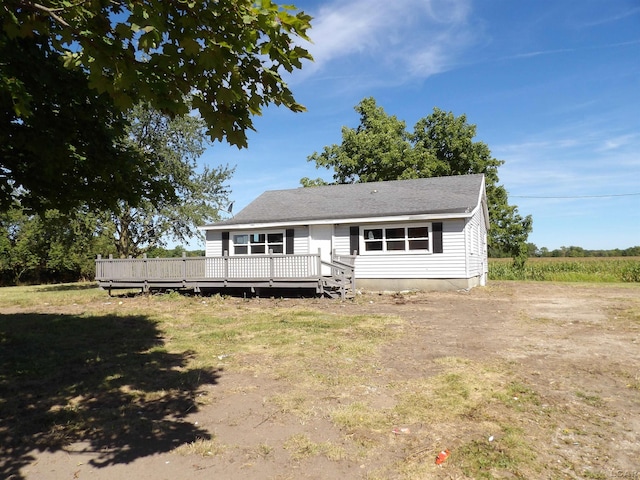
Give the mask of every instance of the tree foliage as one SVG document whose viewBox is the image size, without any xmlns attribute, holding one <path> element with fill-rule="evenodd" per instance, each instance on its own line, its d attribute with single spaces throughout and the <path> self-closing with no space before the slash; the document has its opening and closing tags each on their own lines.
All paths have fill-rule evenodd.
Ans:
<svg viewBox="0 0 640 480">
<path fill-rule="evenodd" d="M 481 173 L 485 175 L 491 227 L 489 234 L 490 251 L 505 252 L 521 263 L 526 259 L 527 249 L 526 242 L 532 227 L 532 216 L 520 217 L 516 206 L 509 205 L 507 190 L 499 184 L 498 169 L 505 161 L 493 158 L 487 144 L 473 140 L 476 135 L 476 126 L 468 123 L 465 114 L 457 117 L 452 113 L 435 108 L 432 114 L 419 120 L 411 133 L 407 131 L 405 122 L 387 114 L 372 98 L 366 98 L 354 108 L 360 115 L 360 125 L 355 129 L 342 127 L 342 143 L 325 147 L 321 153 L 314 153 L 307 160 L 315 162 L 317 167 L 333 169 L 333 178 L 336 183 L 366 182 Z M 322 183 L 321 179 L 313 180 L 305 178 L 300 181 L 304 186 Z"/>
<path fill-rule="evenodd" d="M 0 214 L 0 285 L 24 283 L 61 282 L 92 278 L 95 273 L 95 258 L 96 252 L 104 251 L 109 247 L 105 237 L 101 236 L 96 217 L 85 210 L 77 210 L 69 214 L 63 214 L 56 210 L 49 210 L 40 214 L 30 213 L 21 208 L 15 206 Z"/>
<path fill-rule="evenodd" d="M 237 0 L 232 1 L 198 0 L 167 1 L 163 0 L 125 0 L 92 2 L 59 0 L 5 0 L 0 11 L 0 20 L 7 39 L 32 38 L 35 32 L 46 39 L 53 55 L 61 56 L 67 68 L 81 70 L 86 76 L 89 87 L 114 99 L 117 107 L 124 111 L 141 102 L 149 102 L 154 109 L 171 114 L 186 114 L 191 105 L 183 99 L 195 93 L 194 104 L 208 124 L 211 138 L 220 139 L 227 138 L 232 144 L 246 145 L 245 131 L 252 126 L 251 115 L 260 113 L 262 108 L 271 103 L 281 104 L 295 111 L 303 110 L 282 78 L 282 70 L 289 72 L 302 67 L 301 60 L 311 58 L 308 52 L 293 41 L 298 37 L 307 39 L 306 32 L 310 25 L 310 17 L 290 6 L 280 6 L 269 1 Z M 28 91 L 20 92 L 18 84 L 14 94 L 15 105 L 29 113 Z"/>
<path fill-rule="evenodd" d="M 538 249 L 534 244 L 530 244 L 534 246 L 535 254 L 529 256 L 542 257 L 640 257 L 640 246 L 636 246 L 623 249 L 618 248 L 606 250 L 602 249 L 598 250 L 591 250 L 576 246 L 564 246 L 551 250 L 546 247 Z"/>
<path fill-rule="evenodd" d="M 183 242 L 199 234 L 198 226 L 218 219 L 219 210 L 227 204 L 229 191 L 225 183 L 233 173 L 233 168 L 222 166 L 214 168 L 204 167 L 198 172 L 196 161 L 204 152 L 207 141 L 204 123 L 200 117 L 193 115 L 179 115 L 172 119 L 146 105 L 138 105 L 129 112 L 127 135 L 124 141 L 128 147 L 149 158 L 150 162 L 157 165 L 159 178 L 168 182 L 176 196 L 176 200 L 159 200 L 151 196 L 143 198 L 136 206 L 122 200 L 104 223 L 104 229 L 110 231 L 119 256 L 138 256 L 150 249 L 166 245 L 167 240 Z"/>
<path fill-rule="evenodd" d="M 126 124 L 124 113 L 140 102 L 172 117 L 187 114 L 192 107 L 198 109 L 207 126 L 209 137 L 242 147 L 247 145 L 246 131 L 253 128 L 252 115 L 258 115 L 269 104 L 283 105 L 293 111 L 303 111 L 283 79 L 283 74 L 301 68 L 302 60 L 311 56 L 294 41 L 305 37 L 311 17 L 290 7 L 277 5 L 268 0 L 201 1 L 127 0 L 104 1 L 32 0 L 4 0 L 0 6 L 0 209 L 7 210 L 14 200 L 41 212 L 53 208 L 69 211 L 87 201 L 97 208 L 113 208 L 118 200 L 134 203 L 146 196 L 168 199 L 174 193 L 159 177 L 158 166 L 118 143 Z"/>
<path fill-rule="evenodd" d="M 80 204 L 87 202 L 95 208 L 113 208 L 117 197 L 133 202 L 143 194 L 169 198 L 171 193 L 166 182 L 150 182 L 157 174 L 156 167 L 119 142 L 125 133 L 126 122 L 123 115 L 115 108 L 109 97 L 88 88 L 82 72 L 67 69 L 55 58 L 42 38 L 17 39 L 11 42 L 0 32 L 0 210 L 5 210 L 15 201 L 19 201 L 22 206 L 41 211 L 54 208 L 68 211 Z M 29 94 L 20 106 L 2 85 L 22 89 Z M 26 104 L 29 109 L 29 116 L 22 111 Z"/>
</svg>

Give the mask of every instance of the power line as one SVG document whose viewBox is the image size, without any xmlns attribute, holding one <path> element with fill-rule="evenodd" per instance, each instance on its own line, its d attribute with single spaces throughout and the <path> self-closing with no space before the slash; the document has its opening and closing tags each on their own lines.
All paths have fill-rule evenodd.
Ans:
<svg viewBox="0 0 640 480">
<path fill-rule="evenodd" d="M 508 195 L 512 198 L 519 198 L 542 199 L 569 199 L 592 198 L 600 198 L 615 197 L 632 196 L 636 196 L 640 195 L 640 192 L 636 193 L 614 194 L 596 195 L 592 195 L 570 196 L 540 196 L 518 195 Z"/>
</svg>

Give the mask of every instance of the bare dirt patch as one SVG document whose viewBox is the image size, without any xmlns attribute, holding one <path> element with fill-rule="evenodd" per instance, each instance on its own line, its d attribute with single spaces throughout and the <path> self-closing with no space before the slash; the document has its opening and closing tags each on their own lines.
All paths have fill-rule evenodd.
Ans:
<svg viewBox="0 0 640 480">
<path fill-rule="evenodd" d="M 390 319 L 384 326 L 393 336 L 364 361 L 353 358 L 352 377 L 348 382 L 337 374 L 351 359 L 334 366 L 321 362 L 324 376 L 315 387 L 303 387 L 300 377 L 290 376 L 272 367 L 278 359 L 265 360 L 256 352 L 220 358 L 218 382 L 201 387 L 196 398 L 197 408 L 184 414 L 184 420 L 210 435 L 194 439 L 167 453 L 149 454 L 101 467 L 101 454 L 80 443 L 56 450 L 31 452 L 31 462 L 12 478 L 41 479 L 199 479 L 446 478 L 640 478 L 640 287 L 634 286 L 494 282 L 488 287 L 466 291 L 391 295 L 363 294 L 352 301 L 309 299 L 224 299 L 225 307 L 260 312 L 270 309 L 302 309 L 342 315 L 381 316 Z M 441 466 L 435 466 L 435 454 L 447 447 L 452 456 Z M 416 395 L 428 383 L 429 394 Z"/>
</svg>

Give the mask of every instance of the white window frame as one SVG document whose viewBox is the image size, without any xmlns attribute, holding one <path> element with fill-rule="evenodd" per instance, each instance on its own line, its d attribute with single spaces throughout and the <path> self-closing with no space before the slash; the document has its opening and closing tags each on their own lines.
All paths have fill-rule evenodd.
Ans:
<svg viewBox="0 0 640 480">
<path fill-rule="evenodd" d="M 431 254 L 433 250 L 433 241 L 432 224 L 428 222 L 426 223 L 381 224 L 374 224 L 361 226 L 360 247 L 360 255 L 394 255 Z M 427 228 L 427 238 L 423 237 L 417 237 L 409 238 L 409 228 Z M 410 249 L 409 243 L 411 240 L 422 241 L 427 240 L 428 244 L 428 248 L 424 249 Z M 404 229 L 404 238 L 395 237 L 387 238 L 387 230 L 402 229 Z M 382 238 L 367 239 L 367 231 L 382 230 Z M 367 250 L 367 245 L 376 242 L 382 242 L 382 249 L 378 250 Z M 399 243 L 404 242 L 404 249 L 388 249 L 389 243 Z"/>
<path fill-rule="evenodd" d="M 259 230 L 257 231 L 245 231 L 233 232 L 230 236 L 230 249 L 233 253 L 234 256 L 268 255 L 271 247 L 280 245 L 282 252 L 275 252 L 274 254 L 285 254 L 286 232 L 283 230 Z M 269 242 L 269 235 L 281 235 L 283 241 L 279 242 Z M 258 252 L 252 253 L 251 248 L 253 246 L 264 246 L 264 252 Z M 264 235 L 264 242 L 251 241 L 251 237 L 257 236 Z M 236 243 L 237 237 L 241 237 L 243 236 L 247 236 L 247 243 Z M 247 253 L 236 253 L 236 247 L 246 247 L 247 247 Z"/>
</svg>

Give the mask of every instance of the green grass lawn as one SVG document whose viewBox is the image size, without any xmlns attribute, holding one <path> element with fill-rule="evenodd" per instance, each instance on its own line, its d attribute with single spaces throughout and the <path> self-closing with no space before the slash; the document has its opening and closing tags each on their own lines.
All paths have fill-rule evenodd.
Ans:
<svg viewBox="0 0 640 480">
<path fill-rule="evenodd" d="M 386 455 L 393 429 L 405 425 L 420 426 L 433 437 L 452 437 L 461 432 L 479 432 L 474 438 L 460 443 L 448 462 L 452 471 L 467 478 L 541 478 L 556 471 L 538 459 L 539 441 L 558 426 L 554 408 L 542 405 L 537 391 L 515 373 L 510 363 L 490 358 L 483 360 L 444 356 L 432 362 L 433 375 L 390 381 L 383 378 L 384 367 L 374 361 L 380 349 L 405 336 L 412 326 L 400 317 L 340 313 L 338 300 L 332 303 L 336 309 L 314 309 L 314 301 L 292 303 L 271 301 L 265 309 L 258 301 L 213 297 L 182 296 L 177 294 L 110 297 L 91 283 L 54 286 L 10 287 L 0 289 L 0 443 L 6 449 L 0 475 L 9 478 L 34 459 L 31 451 L 56 451 L 81 441 L 93 452 L 104 452 L 104 465 L 124 463 L 151 453 L 175 452 L 187 455 L 219 455 L 235 446 L 222 444 L 212 432 L 185 420 L 188 414 L 208 405 L 205 385 L 216 385 L 227 372 L 270 378 L 287 386 L 282 392 L 264 399 L 277 413 L 295 416 L 302 426 L 320 414 L 345 436 L 340 440 L 316 441 L 306 433 L 294 433 L 281 445 L 294 461 L 320 456 L 335 461 L 359 462 Z M 436 444 L 425 445 L 423 437 L 406 436 L 402 455 L 390 456 L 382 468 L 367 474 L 367 479 L 425 479 L 432 471 Z M 381 379 L 383 388 L 392 393 L 387 404 L 377 404 L 362 392 L 367 379 Z M 615 317 L 638 323 L 637 311 L 619 310 Z M 579 391 L 577 399 L 594 407 L 600 397 Z M 255 455 L 268 456 L 275 446 L 262 442 Z M 489 431 L 501 441 L 495 444 L 484 439 Z"/>
</svg>

